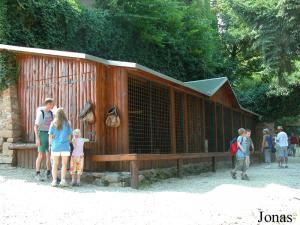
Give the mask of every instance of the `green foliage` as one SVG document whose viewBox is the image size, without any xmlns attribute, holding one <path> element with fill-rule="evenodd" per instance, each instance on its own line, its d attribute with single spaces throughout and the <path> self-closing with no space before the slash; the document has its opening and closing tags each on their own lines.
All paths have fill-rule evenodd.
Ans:
<svg viewBox="0 0 300 225">
<path fill-rule="evenodd" d="M 6 1 L 2 0 L 4 1 L 0 1 L 0 43 L 4 43 L 6 39 L 7 25 L 6 17 L 7 15 L 7 8 Z"/>
<path fill-rule="evenodd" d="M 18 67 L 16 62 L 16 58 L 14 54 L 8 52 L 2 51 L 0 53 L 0 91 L 4 90 L 10 86 L 11 85 L 15 84 L 17 80 L 18 71 Z"/>
<path fill-rule="evenodd" d="M 288 95 L 270 95 L 270 90 L 272 87 L 267 83 L 260 81 L 246 80 L 241 81 L 242 85 L 237 88 L 236 92 L 239 98 L 240 102 L 244 107 L 252 110 L 263 116 L 261 120 L 270 122 L 275 121 L 280 123 L 284 121 L 288 118 L 296 118 L 300 111 L 300 105 L 296 103 L 300 97 L 300 85 L 291 85 L 288 87 L 289 91 L 290 91 Z"/>
<path fill-rule="evenodd" d="M 131 52 L 130 58 L 140 63 L 156 69 L 176 78 L 183 80 L 190 80 L 213 76 L 222 65 L 221 45 L 217 31 L 215 14 L 210 8 L 206 1 L 195 1 L 190 4 L 186 4 L 182 1 L 170 0 L 140 0 L 126 1 L 122 0 L 104 1 L 99 1 L 96 1 L 96 7 L 101 10 L 106 10 L 111 17 L 114 24 L 120 24 L 131 36 L 125 44 L 126 51 Z"/>
<path fill-rule="evenodd" d="M 187 4 L 183 1 L 171 0 L 134 0 L 130 1 L 116 0 L 96 1 L 95 9 L 86 9 L 74 0 L 11 0 L 6 2 L 6 14 L 0 9 L 0 29 L 3 24 L 8 24 L 5 40 L 1 40 L 2 43 L 25 46 L 82 52 L 108 59 L 137 62 L 171 76 L 185 81 L 210 77 L 222 72 L 224 58 L 222 52 L 222 48 L 217 29 L 215 12 L 210 9 L 209 0 L 200 0 Z M 2 17 L 8 22 L 1 22 Z"/>
<path fill-rule="evenodd" d="M 234 87 L 241 104 L 245 107 L 262 115 L 264 120 L 270 121 L 275 120 L 279 120 L 284 117 L 294 117 L 300 114 L 300 100 L 298 95 L 299 89 L 300 67 L 299 61 L 300 15 L 300 5 L 299 1 L 289 0 L 235 0 L 219 0 L 216 9 L 219 13 L 219 17 L 223 23 L 221 36 L 228 55 L 228 70 L 232 74 L 230 77 L 234 82 Z"/>
<path fill-rule="evenodd" d="M 278 85 L 287 85 L 288 76 L 294 71 L 292 60 L 299 59 L 299 53 L 297 48 L 299 39 L 299 34 L 294 34 L 294 29 L 299 30 L 299 21 L 295 20 L 288 10 L 289 6 L 299 7 L 299 3 L 289 0 L 282 1 L 274 0 L 269 0 L 265 1 L 259 0 L 254 1 L 250 0 L 242 1 L 239 0 L 235 1 L 230 0 L 231 6 L 235 12 L 250 28 L 254 30 L 256 35 L 254 43 L 260 52 L 264 60 L 263 62 L 264 74 L 269 78 L 272 76 L 277 76 Z"/>
</svg>

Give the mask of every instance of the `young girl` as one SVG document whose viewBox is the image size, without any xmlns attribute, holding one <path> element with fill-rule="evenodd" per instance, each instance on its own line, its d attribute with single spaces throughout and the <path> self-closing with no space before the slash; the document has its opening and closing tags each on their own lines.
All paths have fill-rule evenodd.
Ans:
<svg viewBox="0 0 300 225">
<path fill-rule="evenodd" d="M 74 148 L 72 154 L 70 164 L 70 172 L 72 176 L 72 186 L 80 186 L 80 176 L 82 175 L 84 162 L 84 154 L 83 150 L 84 144 L 85 142 L 89 142 L 89 139 L 81 138 L 81 133 L 79 129 L 75 129 L 73 132 L 73 136 L 72 143 Z"/>
<path fill-rule="evenodd" d="M 57 174 L 59 161 L 61 156 L 62 165 L 61 172 L 61 179 L 60 186 L 63 187 L 67 186 L 65 179 L 68 160 L 70 155 L 70 143 L 71 139 L 72 131 L 70 124 L 67 119 L 66 115 L 63 109 L 59 108 L 54 115 L 54 119 L 50 126 L 49 131 L 49 143 L 51 150 L 51 156 L 53 157 L 52 174 L 53 180 L 51 184 L 53 187 L 57 186 Z"/>
</svg>

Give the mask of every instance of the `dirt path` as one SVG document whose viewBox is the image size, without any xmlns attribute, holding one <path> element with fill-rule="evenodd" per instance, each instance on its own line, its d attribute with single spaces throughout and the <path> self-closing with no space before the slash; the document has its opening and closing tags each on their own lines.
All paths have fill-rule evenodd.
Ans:
<svg viewBox="0 0 300 225">
<path fill-rule="evenodd" d="M 256 165 L 250 168 L 249 173 L 250 181 L 234 180 L 230 177 L 228 169 L 214 173 L 208 173 L 197 176 L 192 176 L 181 179 L 175 178 L 163 181 L 143 190 L 134 190 L 127 188 L 98 187 L 93 185 L 87 185 L 77 188 L 52 188 L 48 182 L 37 183 L 32 179 L 33 170 L 17 169 L 0 169 L 0 224 L 20 224 L 24 225 L 45 224 L 53 225 L 60 224 L 84 225 L 89 224 L 114 224 L 118 225 L 127 224 L 156 225 L 161 224 L 165 225 L 178 224 L 184 225 L 189 224 L 199 224 L 203 225 L 218 224 L 274 224 L 272 223 L 258 223 L 261 210 L 268 214 L 292 216 L 292 222 L 280 224 L 300 224 L 300 157 L 290 159 L 290 165 L 288 169 L 279 169 L 275 163 L 270 169 L 265 169 L 263 165 Z"/>
</svg>

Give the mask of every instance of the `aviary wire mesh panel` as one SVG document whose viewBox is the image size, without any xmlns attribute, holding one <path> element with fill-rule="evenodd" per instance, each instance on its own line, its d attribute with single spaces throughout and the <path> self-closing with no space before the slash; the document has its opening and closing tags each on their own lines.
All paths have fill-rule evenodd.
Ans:
<svg viewBox="0 0 300 225">
<path fill-rule="evenodd" d="M 246 115 L 241 114 L 241 127 L 245 128 L 245 129 L 249 127 L 246 127 L 245 116 Z"/>
<path fill-rule="evenodd" d="M 168 88 L 151 81 L 131 75 L 129 75 L 128 82 L 128 93 L 129 127 L 129 149 L 130 153 L 167 153 L 171 152 L 170 127 L 170 94 Z"/>
<path fill-rule="evenodd" d="M 203 149 L 203 141 L 201 129 L 201 125 L 203 125 L 202 100 L 194 96 L 188 96 L 188 113 L 189 117 L 188 124 L 188 132 L 189 136 L 188 141 L 189 146 L 188 149 L 189 152 L 194 153 L 201 152 Z"/>
<path fill-rule="evenodd" d="M 214 103 L 207 101 L 205 101 L 205 125 L 206 133 L 205 131 L 206 137 L 207 142 L 208 140 L 208 151 L 211 152 L 215 152 L 216 150 L 216 142 L 215 123 L 215 110 Z"/>
<path fill-rule="evenodd" d="M 129 136 L 129 149 L 130 153 L 151 153 L 152 149 L 151 137 L 152 133 L 151 121 L 150 92 L 150 81 L 143 79 L 139 79 L 129 76 L 128 79 L 128 102 Z"/>
<path fill-rule="evenodd" d="M 248 129 L 252 130 L 253 133 L 254 130 L 253 124 L 254 126 L 254 124 L 251 116 L 245 116 L 245 128 Z"/>
<path fill-rule="evenodd" d="M 151 134 L 152 142 L 152 153 L 170 153 L 171 151 L 170 123 L 170 92 L 168 88 L 158 84 L 152 82 L 150 83 L 151 89 L 151 93 L 150 102 L 151 108 L 152 136 Z"/>
<path fill-rule="evenodd" d="M 176 141 L 176 152 L 181 153 L 185 152 L 184 132 L 184 96 L 182 93 L 176 92 L 175 93 L 175 117 Z"/>
<path fill-rule="evenodd" d="M 236 135 L 237 137 L 238 133 L 238 129 L 241 128 L 242 124 L 241 123 L 241 113 L 236 111 L 233 111 L 233 123 L 234 135 Z"/>
<path fill-rule="evenodd" d="M 254 121 L 253 117 L 249 116 L 245 116 L 245 128 L 249 129 L 251 130 L 251 134 L 253 142 L 257 141 L 255 140 L 256 139 L 252 137 L 256 137 L 255 123 L 255 119 Z"/>
<path fill-rule="evenodd" d="M 224 123 L 224 132 L 225 150 L 227 151 L 229 149 L 230 141 L 231 141 L 233 137 L 232 136 L 232 121 L 231 112 L 230 108 L 224 107 L 223 106 Z"/>
<path fill-rule="evenodd" d="M 217 151 L 220 152 L 224 152 L 224 141 L 223 136 L 224 138 L 223 125 L 223 118 L 222 105 L 218 104 L 217 103 L 216 109 L 217 125 Z"/>
</svg>

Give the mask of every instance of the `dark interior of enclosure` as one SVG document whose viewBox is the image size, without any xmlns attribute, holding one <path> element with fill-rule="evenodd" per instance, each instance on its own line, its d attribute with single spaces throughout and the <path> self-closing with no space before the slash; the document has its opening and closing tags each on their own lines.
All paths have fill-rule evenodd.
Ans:
<svg viewBox="0 0 300 225">
<path fill-rule="evenodd" d="M 188 148 L 188 152 L 192 153 L 201 152 L 203 149 L 203 144 L 202 146 L 203 140 L 202 135 L 202 131 L 201 127 L 203 126 L 202 100 L 201 99 L 194 96 L 188 96 L 188 114 L 189 112 L 188 129 L 189 136 L 188 143 L 189 143 Z"/>
<path fill-rule="evenodd" d="M 242 127 L 241 120 L 241 113 L 236 111 L 233 111 L 233 133 L 236 137 L 238 134 L 238 129 Z"/>
<path fill-rule="evenodd" d="M 219 152 L 223 152 L 224 150 L 224 145 L 223 147 L 224 142 L 223 137 L 224 132 L 223 127 L 223 114 L 222 105 L 218 104 L 216 106 L 216 114 L 217 130 L 217 151 Z"/>
<path fill-rule="evenodd" d="M 211 152 L 215 152 L 216 150 L 216 135 L 215 128 L 216 130 L 215 114 L 215 108 L 213 102 L 207 101 L 205 101 L 205 130 L 206 138 L 208 145 L 208 151 Z"/>
<path fill-rule="evenodd" d="M 176 134 L 176 152 L 181 153 L 185 152 L 184 129 L 184 96 L 182 93 L 176 92 L 175 93 L 175 120 L 176 126 L 175 124 Z"/>
<path fill-rule="evenodd" d="M 231 112 L 230 108 L 226 107 L 223 107 L 224 124 L 224 135 L 225 147 L 225 151 L 228 151 L 231 139 L 232 139 L 232 121 Z"/>
<path fill-rule="evenodd" d="M 170 132 L 170 94 L 168 88 L 154 82 L 131 75 L 128 77 L 128 107 L 129 113 L 129 153 L 168 153 L 171 151 Z"/>
</svg>

